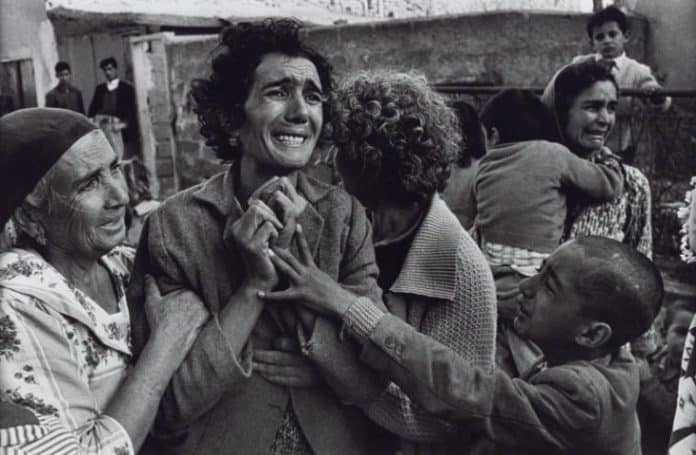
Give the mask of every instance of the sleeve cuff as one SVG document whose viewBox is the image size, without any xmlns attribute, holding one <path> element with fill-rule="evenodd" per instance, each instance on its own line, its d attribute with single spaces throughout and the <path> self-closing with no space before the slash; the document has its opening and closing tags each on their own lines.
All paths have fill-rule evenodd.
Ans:
<svg viewBox="0 0 696 455">
<path fill-rule="evenodd" d="M 209 342 L 204 343 L 206 355 L 218 378 L 223 379 L 224 382 L 233 382 L 237 380 L 240 375 L 244 377 L 250 377 L 252 373 L 252 349 L 249 342 L 245 344 L 240 353 L 239 358 L 233 351 L 222 329 L 218 315 L 214 314 L 208 324 L 199 336 L 204 336 Z"/>
<path fill-rule="evenodd" d="M 385 314 L 382 310 L 378 308 L 366 297 L 360 297 L 354 301 L 343 316 L 343 321 L 348 330 L 362 343 L 364 343 L 369 340 L 370 333 L 375 329 L 380 320 Z"/>
<path fill-rule="evenodd" d="M 136 455 L 131 438 L 123 426 L 115 419 L 103 413 L 97 421 L 93 421 L 93 433 L 83 433 L 83 435 L 90 435 L 95 438 L 87 442 L 81 437 L 80 443 L 81 447 L 89 452 L 93 449 L 97 450 L 101 447 L 105 454 L 108 450 L 103 450 L 111 448 L 114 449 L 114 453 L 121 451 L 125 455 Z M 97 447 L 91 445 L 96 441 Z"/>
</svg>

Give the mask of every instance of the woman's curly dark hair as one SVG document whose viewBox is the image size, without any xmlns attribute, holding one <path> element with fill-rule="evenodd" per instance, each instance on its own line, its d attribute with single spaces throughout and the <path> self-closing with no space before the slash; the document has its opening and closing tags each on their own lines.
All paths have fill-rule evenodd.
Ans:
<svg viewBox="0 0 696 455">
<path fill-rule="evenodd" d="M 293 57 L 305 58 L 313 63 L 317 70 L 324 94 L 330 99 L 333 94 L 334 87 L 331 64 L 315 50 L 303 42 L 300 35 L 302 24 L 294 19 L 268 19 L 257 22 L 243 22 L 226 27 L 221 31 L 218 45 L 213 52 L 212 61 L 212 74 L 206 79 L 194 79 L 191 84 L 192 94 L 196 104 L 194 111 L 198 116 L 201 134 L 206 138 L 206 144 L 214 149 L 218 157 L 226 161 L 234 161 L 241 153 L 241 145 L 235 140 L 236 132 L 244 122 L 244 106 L 254 81 L 255 71 L 264 56 L 270 53 L 278 53 Z M 323 107 L 324 127 L 322 132 L 324 136 L 330 134 L 331 102 L 325 102 Z"/>
<path fill-rule="evenodd" d="M 486 146 L 482 123 L 476 110 L 472 105 L 464 101 L 454 101 L 451 105 L 458 117 L 462 136 L 462 145 L 460 149 L 457 165 L 462 168 L 470 166 L 473 159 L 481 159 L 486 153 Z"/>
<path fill-rule="evenodd" d="M 337 162 L 344 176 L 356 182 L 355 187 L 366 192 L 358 198 L 368 205 L 378 197 L 398 204 L 427 203 L 434 193 L 444 189 L 453 164 L 457 159 L 461 141 L 461 135 L 456 114 L 447 105 L 443 97 L 430 88 L 425 77 L 419 73 L 375 72 L 361 72 L 344 83 L 338 91 L 335 112 L 333 137 L 338 147 Z"/>
</svg>

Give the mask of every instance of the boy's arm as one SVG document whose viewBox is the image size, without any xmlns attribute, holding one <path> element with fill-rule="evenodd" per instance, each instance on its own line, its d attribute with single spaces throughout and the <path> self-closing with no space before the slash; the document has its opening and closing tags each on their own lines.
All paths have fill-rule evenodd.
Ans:
<svg viewBox="0 0 696 455">
<path fill-rule="evenodd" d="M 419 330 L 453 350 L 459 356 L 486 371 L 494 369 L 494 357 L 496 328 L 495 287 L 488 264 L 480 254 L 473 254 L 476 247 L 473 241 L 467 239 L 457 248 L 456 289 L 452 300 L 435 304 L 431 301 L 423 303 L 427 308 Z M 370 419 L 391 432 L 410 441 L 429 443 L 442 442 L 456 429 L 455 425 L 429 413 L 416 403 L 393 382 L 378 394 L 373 394 L 369 400 L 356 403 Z M 366 377 L 372 371 L 370 367 L 360 362 L 356 356 L 353 369 L 358 377 Z M 335 390 L 348 389 L 356 386 L 356 380 L 351 384 L 350 379 L 343 376 L 338 376 L 346 385 Z M 416 304 L 414 297 L 407 305 Z M 352 397 L 341 396 L 350 402 Z"/>
<path fill-rule="evenodd" d="M 359 407 L 373 420 L 381 426 L 407 439 L 423 442 L 440 442 L 451 429 L 452 425 L 428 414 L 411 403 L 395 384 L 390 384 L 370 367 L 359 360 L 360 347 L 353 338 L 344 336 L 340 322 L 319 316 L 309 340 L 303 343 L 303 351 L 318 368 L 326 382 L 342 401 Z M 380 312 L 387 311 L 382 301 L 381 292 L 376 282 L 377 271 L 372 243 L 371 228 L 363 208 L 351 197 L 352 211 L 346 245 L 343 257 L 339 279 L 340 284 L 365 300 L 365 304 L 373 306 Z"/>
<path fill-rule="evenodd" d="M 598 401 L 593 384 L 582 372 L 582 368 L 566 367 L 553 368 L 537 375 L 533 384 L 511 378 L 500 370 L 488 372 L 466 361 L 452 350 L 423 334 L 395 316 L 383 313 L 371 305 L 358 299 L 343 317 L 352 332 L 364 345 L 362 360 L 397 383 L 413 401 L 435 416 L 454 421 L 466 421 L 468 425 L 475 423 L 482 425 L 490 438 L 503 445 L 521 446 L 543 450 L 561 450 L 572 448 L 578 437 L 585 437 L 599 425 L 600 414 Z"/>
<path fill-rule="evenodd" d="M 386 382 L 375 373 L 358 361 L 358 347 L 354 340 L 344 335 L 344 329 L 338 321 L 318 315 L 312 331 L 306 334 L 307 340 L 300 339 L 303 351 L 318 368 L 322 376 L 338 396 L 345 401 L 356 403 L 370 402 L 380 394 L 386 386 Z M 374 255 L 371 227 L 364 208 L 351 196 L 351 215 L 348 222 L 345 246 L 342 256 L 338 281 L 342 286 L 357 296 L 364 296 L 371 304 L 379 307 L 381 311 L 386 311 L 377 281 L 378 270 Z"/>
<path fill-rule="evenodd" d="M 636 62 L 635 73 L 632 84 L 632 88 L 648 90 L 653 91 L 663 89 L 653 74 L 649 66 Z M 663 112 L 667 111 L 671 105 L 671 98 L 663 95 L 654 94 L 647 98 L 650 106 Z"/>
<path fill-rule="evenodd" d="M 572 58 L 571 64 L 576 64 L 584 62 L 590 60 L 594 60 L 595 58 L 595 54 L 585 54 L 581 55 L 578 55 Z"/>
<path fill-rule="evenodd" d="M 552 152 L 557 159 L 561 160 L 561 187 L 570 190 L 577 192 L 598 202 L 609 201 L 620 197 L 624 189 L 624 172 L 618 159 L 610 154 L 604 154 L 600 162 L 594 162 L 576 156 L 566 148 L 559 145 L 557 151 Z"/>
</svg>

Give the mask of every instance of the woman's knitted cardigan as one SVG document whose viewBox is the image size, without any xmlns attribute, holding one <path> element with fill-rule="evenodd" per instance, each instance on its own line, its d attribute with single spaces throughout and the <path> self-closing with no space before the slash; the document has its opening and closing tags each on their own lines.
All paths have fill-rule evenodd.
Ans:
<svg viewBox="0 0 696 455">
<path fill-rule="evenodd" d="M 435 195 L 428 211 L 414 238 L 401 271 L 391 288 L 385 292 L 385 302 L 391 312 L 430 337 L 451 348 L 474 366 L 491 370 L 495 367 L 496 303 L 495 286 L 490 268 L 485 258 L 472 238 L 461 226 L 456 217 L 438 195 Z M 457 427 L 453 424 L 431 416 L 411 401 L 396 384 L 391 383 L 374 399 L 359 405 L 372 420 L 402 438 L 401 453 L 438 453 L 443 447 L 432 450 L 449 439 Z M 366 322 L 357 314 L 358 321 L 348 322 L 347 327 Z"/>
</svg>

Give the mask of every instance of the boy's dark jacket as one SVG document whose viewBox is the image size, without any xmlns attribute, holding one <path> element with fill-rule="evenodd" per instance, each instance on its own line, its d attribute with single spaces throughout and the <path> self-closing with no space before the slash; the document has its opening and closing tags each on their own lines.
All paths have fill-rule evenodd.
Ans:
<svg viewBox="0 0 696 455">
<path fill-rule="evenodd" d="M 369 342 L 365 343 L 362 359 L 394 380 L 416 402 L 435 415 L 461 423 L 462 430 L 478 427 L 497 445 L 483 444 L 470 454 L 546 454 L 641 455 L 640 430 L 636 410 L 639 388 L 638 367 L 630 353 L 624 351 L 592 361 L 578 361 L 531 371 L 526 379 L 512 378 L 501 369 L 487 373 L 470 365 L 448 348 L 421 334 L 394 316 L 384 315 L 369 336 Z M 389 340 L 390 349 L 385 348 L 385 340 Z"/>
</svg>

